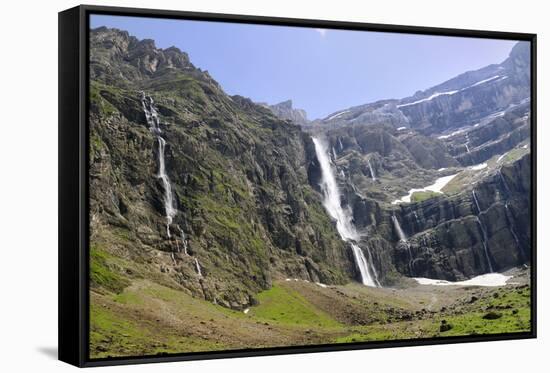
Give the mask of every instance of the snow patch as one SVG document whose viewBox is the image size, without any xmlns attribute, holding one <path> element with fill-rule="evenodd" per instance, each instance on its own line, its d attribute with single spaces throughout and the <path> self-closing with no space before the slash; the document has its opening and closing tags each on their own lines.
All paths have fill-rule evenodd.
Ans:
<svg viewBox="0 0 550 373">
<path fill-rule="evenodd" d="M 444 280 L 424 278 L 413 278 L 421 285 L 426 285 L 449 286 L 485 286 L 487 287 L 504 286 L 509 279 L 514 276 L 508 276 L 498 273 L 488 273 L 463 281 L 453 282 Z"/>
<path fill-rule="evenodd" d="M 412 195 L 417 192 L 429 191 L 442 194 L 441 190 L 458 174 L 454 174 L 452 175 L 446 176 L 439 178 L 431 185 L 427 186 L 423 188 L 414 188 L 409 190 L 408 194 L 400 199 L 393 201 L 392 204 L 403 203 L 410 203 Z"/>
<path fill-rule="evenodd" d="M 446 167 L 442 168 L 441 168 L 436 171 L 441 172 L 447 169 Z"/>
<path fill-rule="evenodd" d="M 501 78 L 500 74 L 495 76 L 491 77 L 477 82 L 473 84 L 466 88 L 465 89 L 471 88 L 488 82 L 492 81 L 496 79 Z M 503 77 L 506 78 L 507 78 L 507 76 Z M 502 80 L 504 79 L 499 79 Z"/>
<path fill-rule="evenodd" d="M 325 284 L 318 282 L 315 283 L 315 284 L 323 288 L 327 288 L 328 286 Z"/>
<path fill-rule="evenodd" d="M 247 314 L 248 313 L 250 309 L 248 308 L 247 308 L 242 312 L 245 314 Z"/>
<path fill-rule="evenodd" d="M 478 164 L 470 167 L 471 170 L 481 170 L 486 168 L 487 167 L 487 163 L 480 163 L 482 164 Z"/>
<path fill-rule="evenodd" d="M 401 127 L 398 127 L 397 130 L 399 131 L 407 129 L 407 127 L 403 127 L 405 126 Z"/>
<path fill-rule="evenodd" d="M 452 137 L 453 137 L 466 131 L 467 129 L 468 128 L 463 128 L 458 130 L 457 130 L 451 133 L 446 135 L 442 135 L 437 138 L 439 139 L 446 139 Z"/>
<path fill-rule="evenodd" d="M 419 103 L 430 101 L 437 97 L 445 95 L 452 95 L 460 91 L 456 90 L 453 90 L 455 91 L 440 92 L 442 93 L 437 92 L 426 98 L 409 103 L 399 105 L 395 106 L 398 108 L 410 106 L 415 105 Z"/>
<path fill-rule="evenodd" d="M 457 90 L 450 91 L 438 93 L 439 92 L 433 93 L 430 97 L 409 103 L 398 105 L 397 104 L 397 108 L 409 106 L 417 104 L 423 102 L 430 101 L 437 97 L 444 95 L 452 95 L 459 92 L 478 86 L 482 84 L 497 80 L 498 78 L 498 81 L 507 79 L 509 77 L 497 75 L 492 77 L 479 81 L 467 87 Z"/>
<path fill-rule="evenodd" d="M 350 112 L 350 110 L 344 110 L 346 111 L 339 112 L 335 114 L 334 114 L 326 119 L 324 120 L 331 120 L 341 116 L 342 115 L 346 113 Z"/>
</svg>

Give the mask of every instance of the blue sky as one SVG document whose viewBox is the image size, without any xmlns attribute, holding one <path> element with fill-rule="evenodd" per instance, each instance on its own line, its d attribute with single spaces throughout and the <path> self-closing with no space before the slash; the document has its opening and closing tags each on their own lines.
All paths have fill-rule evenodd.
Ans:
<svg viewBox="0 0 550 373">
<path fill-rule="evenodd" d="M 292 98 L 295 107 L 306 109 L 309 119 L 321 118 L 345 108 L 387 98 L 403 98 L 447 80 L 463 72 L 503 61 L 515 43 L 514 41 L 353 31 L 276 26 L 233 24 L 229 23 L 114 16 L 91 15 L 91 27 L 107 26 L 126 30 L 139 39 L 149 38 L 155 40 L 157 47 L 164 48 L 175 46 L 188 53 L 194 65 L 208 71 L 222 86 L 228 94 L 237 94 L 248 97 L 257 102 L 277 103 Z"/>
</svg>

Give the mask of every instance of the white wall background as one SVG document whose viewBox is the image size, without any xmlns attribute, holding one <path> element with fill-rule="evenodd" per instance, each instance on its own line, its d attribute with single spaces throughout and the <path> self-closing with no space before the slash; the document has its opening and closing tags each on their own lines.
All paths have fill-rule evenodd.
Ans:
<svg viewBox="0 0 550 373">
<path fill-rule="evenodd" d="M 0 370 L 4 372 L 31 371 L 68 371 L 74 368 L 56 360 L 57 340 L 57 12 L 79 4 L 75 1 L 36 1 L 10 0 L 2 3 L 1 19 L 0 66 L 0 172 Z M 430 0 L 311 1 L 285 0 L 220 0 L 90 1 L 94 4 L 321 19 L 538 33 L 538 165 L 538 197 L 539 309 L 539 338 L 535 340 L 496 342 L 297 355 L 149 365 L 109 368 L 109 371 L 143 371 L 230 372 L 260 371 L 265 372 L 301 371 L 334 372 L 349 370 L 368 372 L 380 371 L 433 372 L 524 372 L 545 370 L 543 363 L 549 361 L 550 342 L 548 298 L 550 275 L 548 222 L 542 213 L 549 207 L 549 197 L 543 193 L 549 186 L 549 153 L 544 145 L 550 143 L 550 132 L 546 127 L 549 114 L 550 25 L 544 0 L 458 0 L 452 1 Z"/>
</svg>

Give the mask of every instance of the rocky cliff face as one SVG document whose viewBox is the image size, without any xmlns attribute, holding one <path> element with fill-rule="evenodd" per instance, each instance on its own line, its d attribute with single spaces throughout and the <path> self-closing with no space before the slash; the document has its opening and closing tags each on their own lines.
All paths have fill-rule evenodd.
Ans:
<svg viewBox="0 0 550 373">
<path fill-rule="evenodd" d="M 101 28 L 91 31 L 90 182 L 92 250 L 143 263 L 144 273 L 126 273 L 123 267 L 110 269 L 124 276 L 153 278 L 214 302 L 233 308 L 242 308 L 255 302 L 254 295 L 259 291 L 270 287 L 272 279 L 278 277 L 295 277 L 327 283 L 343 283 L 349 281 L 353 265 L 321 203 L 320 194 L 309 185 L 307 169 L 316 159 L 311 139 L 294 124 L 279 119 L 266 109 L 240 96 L 228 97 L 208 73 L 195 68 L 185 54 L 175 48 L 159 49 L 149 40 L 140 41 L 119 30 Z M 166 144 L 160 149 L 158 137 L 150 130 L 144 110 L 141 91 L 151 96 L 160 119 L 160 132 Z M 168 228 L 165 210 L 166 186 L 160 176 L 161 157 L 170 184 L 175 212 Z"/>
<path fill-rule="evenodd" d="M 400 276 L 436 278 L 457 281 L 485 273 L 502 271 L 529 262 L 531 246 L 530 227 L 530 156 L 527 143 L 489 158 L 485 164 L 465 168 L 447 153 L 433 159 L 427 157 L 424 162 L 436 162 L 425 165 L 417 161 L 419 154 L 433 151 L 428 141 L 420 135 L 400 136 L 384 127 L 369 126 L 358 128 L 343 128 L 327 132 L 328 140 L 333 145 L 334 163 L 338 171 L 340 188 L 344 191 L 344 203 L 352 209 L 355 226 L 362 232 L 362 244 L 369 247 L 381 281 L 385 285 L 397 284 Z M 406 195 L 410 189 L 431 185 L 436 178 L 456 174 L 440 193 L 422 195 L 408 203 L 395 203 L 397 197 Z M 428 147 L 419 141 L 415 148 L 416 156 L 407 145 L 416 138 L 428 142 Z"/>
<path fill-rule="evenodd" d="M 121 264 L 109 269 L 119 276 L 131 278 L 145 277 L 225 306 L 240 309 L 255 303 L 255 293 L 270 287 L 274 278 L 298 278 L 331 284 L 348 282 L 361 276 L 348 243 L 343 242 L 322 203 L 321 170 L 311 135 L 323 137 L 329 145 L 331 160 L 342 195 L 341 205 L 352 212 L 354 224 L 384 286 L 397 285 L 410 276 L 457 280 L 530 262 L 529 50 L 519 43 L 504 63 L 467 73 L 404 100 L 386 100 L 336 112 L 322 121 L 308 122 L 304 111 L 293 108 L 290 101 L 268 107 L 239 96 L 228 96 L 207 72 L 194 67 L 187 55 L 176 48 L 158 49 L 151 40 L 138 40 L 119 30 L 101 28 L 91 31 L 90 144 L 90 180 L 92 259 L 106 254 L 119 259 Z M 159 120 L 159 130 L 151 131 L 144 95 L 152 97 Z M 424 188 L 452 175 L 456 175 L 439 193 Z M 101 290 L 106 281 L 99 272 L 91 284 Z M 140 264 L 140 271 L 130 270 L 123 265 L 125 259 Z M 166 196 L 170 194 L 174 212 L 167 220 Z"/>
</svg>

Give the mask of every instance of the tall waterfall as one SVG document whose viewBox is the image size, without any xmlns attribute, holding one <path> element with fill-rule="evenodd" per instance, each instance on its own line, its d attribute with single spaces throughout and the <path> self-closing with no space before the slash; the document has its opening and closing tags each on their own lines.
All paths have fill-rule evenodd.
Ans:
<svg viewBox="0 0 550 373">
<path fill-rule="evenodd" d="M 377 280 L 377 273 L 371 261 L 367 260 L 362 249 L 355 242 L 361 238 L 352 222 L 352 218 L 349 209 L 344 209 L 341 204 L 341 197 L 338 185 L 336 181 L 335 170 L 332 168 L 328 149 L 325 143 L 317 138 L 312 138 L 315 146 L 316 155 L 321 167 L 322 173 L 322 179 L 321 186 L 324 196 L 323 204 L 328 213 L 336 222 L 337 230 L 342 239 L 347 242 L 350 241 L 356 263 L 359 269 L 363 284 L 369 286 L 375 287 L 380 286 Z M 370 258 L 370 251 L 368 253 Z"/>
<path fill-rule="evenodd" d="M 157 176 L 162 182 L 164 190 L 164 196 L 163 200 L 164 204 L 166 217 L 167 221 L 167 233 L 168 237 L 171 237 L 170 230 L 170 226 L 176 213 L 176 209 L 174 208 L 173 201 L 174 200 L 170 181 L 166 173 L 165 164 L 165 150 L 166 142 L 161 136 L 157 136 L 158 141 L 159 157 L 159 171 Z"/>
<path fill-rule="evenodd" d="M 149 128 L 157 137 L 158 147 L 158 155 L 159 161 L 157 178 L 161 180 L 164 190 L 163 202 L 165 210 L 166 221 L 166 229 L 168 237 L 171 238 L 170 226 L 177 211 L 174 206 L 173 201 L 174 200 L 170 181 L 166 173 L 165 160 L 165 153 L 166 141 L 161 135 L 162 132 L 160 128 L 160 119 L 152 98 L 142 93 L 142 104 L 143 108 Z"/>
<path fill-rule="evenodd" d="M 373 168 L 371 164 L 370 159 L 367 160 L 368 165 L 372 180 L 375 181 L 376 181 L 376 176 Z"/>
</svg>

